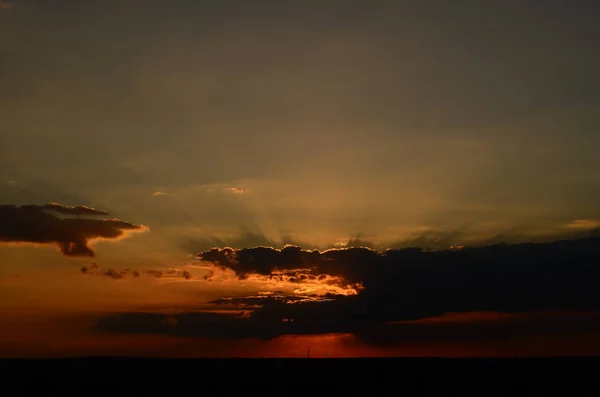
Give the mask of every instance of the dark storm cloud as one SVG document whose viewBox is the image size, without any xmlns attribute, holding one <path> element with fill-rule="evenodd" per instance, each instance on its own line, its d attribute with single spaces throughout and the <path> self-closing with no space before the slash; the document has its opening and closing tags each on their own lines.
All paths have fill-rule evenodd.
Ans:
<svg viewBox="0 0 600 397">
<path fill-rule="evenodd" d="M 242 310 L 253 309 L 248 315 L 237 318 L 213 316 L 211 322 L 205 324 L 203 315 L 191 314 L 180 325 L 184 329 L 168 328 L 172 334 L 261 337 L 268 338 L 284 334 L 354 333 L 367 340 L 373 335 L 386 335 L 389 340 L 395 335 L 413 336 L 431 328 L 425 324 L 411 324 L 406 321 L 440 316 L 446 313 L 490 312 L 511 313 L 562 312 L 600 312 L 600 291 L 596 285 L 600 275 L 600 237 L 538 244 L 507 244 L 442 251 L 427 251 L 417 248 L 379 252 L 364 248 L 329 250 L 324 252 L 303 250 L 292 246 L 279 250 L 263 247 L 241 250 L 215 249 L 199 254 L 202 259 L 235 271 L 241 279 L 252 274 L 270 275 L 288 269 L 306 268 L 317 274 L 325 274 L 342 277 L 349 282 L 361 282 L 365 288 L 354 296 L 329 295 L 321 299 L 299 299 L 294 295 L 290 297 L 274 297 L 252 296 L 220 299 L 210 303 L 218 305 L 232 305 Z M 124 321 L 121 316 L 102 323 L 98 327 L 116 331 L 135 328 L 143 332 L 144 326 L 136 324 L 136 314 L 130 314 Z M 516 321 L 509 327 L 524 328 L 523 322 Z M 598 317 L 585 320 L 588 324 L 596 324 Z M 159 332 L 151 326 L 144 332 Z M 461 327 L 447 328 L 459 332 Z"/>
<path fill-rule="evenodd" d="M 122 237 L 124 233 L 145 230 L 145 227 L 117 219 L 106 218 L 108 213 L 83 206 L 67 207 L 56 204 L 48 204 L 46 205 L 25 205 L 21 206 L 7 205 L 0 206 L 0 242 L 17 243 L 53 244 L 58 246 L 62 254 L 66 256 L 87 256 L 92 257 L 96 255 L 89 245 L 90 240 L 97 239 L 110 239 L 114 240 Z"/>
</svg>

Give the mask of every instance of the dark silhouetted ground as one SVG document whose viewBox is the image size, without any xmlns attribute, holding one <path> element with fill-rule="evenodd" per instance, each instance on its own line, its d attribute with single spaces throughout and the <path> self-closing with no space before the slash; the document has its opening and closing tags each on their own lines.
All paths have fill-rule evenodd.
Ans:
<svg viewBox="0 0 600 397">
<path fill-rule="evenodd" d="M 513 395 L 524 392 L 526 396 L 555 394 L 570 395 L 600 395 L 596 377 L 600 362 L 597 358 L 515 359 L 272 359 L 198 359 L 188 360 L 120 358 L 80 358 L 74 359 L 39 360 L 17 359 L 0 361 L 3 384 L 16 383 L 20 395 L 29 391 L 44 395 L 62 395 L 74 393 L 82 395 L 175 395 L 182 393 L 192 396 L 235 395 L 320 395 L 326 392 L 330 395 L 401 395 L 405 392 L 430 395 Z"/>
</svg>

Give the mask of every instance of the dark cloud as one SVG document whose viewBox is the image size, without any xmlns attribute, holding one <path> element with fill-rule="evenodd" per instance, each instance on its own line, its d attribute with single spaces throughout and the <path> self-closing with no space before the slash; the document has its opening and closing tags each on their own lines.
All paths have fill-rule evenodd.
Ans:
<svg viewBox="0 0 600 397">
<path fill-rule="evenodd" d="M 258 321 L 250 319 L 241 314 L 221 314 L 205 312 L 199 312 L 169 315 L 158 313 L 145 313 L 127 313 L 103 319 L 95 327 L 100 330 L 134 333 L 168 334 L 180 336 L 200 336 L 231 339 L 242 338 L 249 338 L 272 339 L 280 334 L 278 327 L 273 327 L 274 322 Z M 276 321 L 278 325 L 282 321 Z"/>
<path fill-rule="evenodd" d="M 120 271 L 110 268 L 104 272 L 104 276 L 117 280 L 123 278 L 130 272 L 127 270 Z"/>
<path fill-rule="evenodd" d="M 40 210 L 52 213 L 56 213 L 65 215 L 84 216 L 108 216 L 110 213 L 103 211 L 99 210 L 85 206 L 78 206 L 70 207 L 62 206 L 56 203 L 51 203 L 44 205 L 40 206 L 32 205 L 24 205 L 20 207 L 23 209 L 27 209 Z"/>
<path fill-rule="evenodd" d="M 351 318 L 339 316 L 324 322 L 305 323 L 302 318 L 272 316 L 251 314 L 247 311 L 232 312 L 228 314 L 205 312 L 192 312 L 177 314 L 151 313 L 141 312 L 125 313 L 101 319 L 94 327 L 99 330 L 124 333 L 163 334 L 188 337 L 204 337 L 220 339 L 271 339 L 285 335 L 344 333 L 350 332 L 363 342 L 373 345 L 408 345 L 418 343 L 444 342 L 473 344 L 508 341 L 520 338 L 528 338 L 539 339 L 545 337 L 560 336 L 574 338 L 585 333 L 600 333 L 600 315 L 596 313 L 570 313 L 564 312 L 518 313 L 506 315 L 501 313 L 485 313 L 494 318 L 490 320 L 478 318 L 478 313 L 469 313 L 460 321 L 445 320 L 444 316 L 433 318 L 420 322 L 382 323 L 367 325 L 356 324 L 352 325 Z M 286 305 L 290 307 L 299 307 L 299 305 L 269 300 L 272 305 Z"/>
<path fill-rule="evenodd" d="M 221 298 L 208 302 L 209 304 L 224 305 L 233 305 L 239 308 L 246 309 L 260 307 L 271 304 L 273 302 L 293 303 L 304 302 L 320 302 L 331 301 L 335 299 L 335 295 L 331 295 L 320 296 L 315 294 L 307 295 L 295 295 L 273 294 L 262 293 L 257 295 Z"/>
<path fill-rule="evenodd" d="M 229 247 L 238 248 L 262 246 L 280 246 L 288 244 L 303 246 L 307 245 L 289 236 L 283 235 L 277 242 L 260 232 L 251 230 L 250 228 L 242 227 L 238 235 L 232 238 L 223 239 L 217 236 L 199 237 L 194 238 L 186 237 L 180 242 L 180 246 L 185 252 L 192 253 L 207 250 L 213 247 Z"/>
<path fill-rule="evenodd" d="M 99 267 L 96 263 L 91 263 L 93 264 L 85 265 L 81 268 L 81 272 L 84 274 L 108 277 L 115 280 L 119 280 L 129 276 L 135 278 L 139 278 L 143 275 L 156 278 L 170 277 L 183 278 L 187 280 L 194 279 L 191 271 L 187 270 L 171 269 L 163 271 L 161 270 L 155 270 L 141 271 L 128 269 L 120 270 L 109 268 L 102 270 Z"/>
<path fill-rule="evenodd" d="M 169 269 L 171 270 L 166 271 L 165 275 L 170 276 L 175 276 L 184 278 L 188 280 L 192 279 L 192 273 L 188 270 Z M 159 274 L 164 275 L 160 271 Z M 154 275 L 158 276 L 158 273 Z"/>
<path fill-rule="evenodd" d="M 162 278 L 164 276 L 164 272 L 163 271 L 153 270 L 148 270 L 150 271 L 146 271 L 145 274 L 158 278 Z"/>
<path fill-rule="evenodd" d="M 92 264 L 82 266 L 81 271 L 82 273 L 87 274 L 93 274 L 99 267 L 96 263 L 92 263 Z"/>
<path fill-rule="evenodd" d="M 309 269 L 309 273 L 339 277 L 350 283 L 362 283 L 364 288 L 356 295 L 299 296 L 267 295 L 223 298 L 210 302 L 217 306 L 229 306 L 251 311 L 240 318 L 212 316 L 206 324 L 204 314 L 187 314 L 179 330 L 170 328 L 169 333 L 190 335 L 270 338 L 284 334 L 352 333 L 364 339 L 392 340 L 395 336 L 416 338 L 420 335 L 437 335 L 434 325 L 410 321 L 441 316 L 445 313 L 493 312 L 500 313 L 527 313 L 519 320 L 510 322 L 510 328 L 540 330 L 544 326 L 534 314 L 542 312 L 600 312 L 600 291 L 596 285 L 600 275 L 600 237 L 579 240 L 548 243 L 507 244 L 439 251 L 429 251 L 418 248 L 409 248 L 400 250 L 376 251 L 366 248 L 337 249 L 324 251 L 304 250 L 294 246 L 287 246 L 280 250 L 264 247 L 235 250 L 230 248 L 214 249 L 198 254 L 200 260 L 213 262 L 215 266 L 233 270 L 241 280 L 255 274 L 269 276 L 290 270 Z M 118 330 L 122 328 L 144 330 L 142 325 L 135 325 L 137 314 L 126 317 L 120 317 L 101 323 L 100 328 Z M 548 321 L 559 331 L 559 324 L 572 322 L 568 314 Z M 457 339 L 465 326 L 444 325 Z M 585 317 L 583 328 L 600 323 L 597 317 Z M 535 327 L 527 319 L 531 312 L 535 319 Z M 500 332 L 492 328 L 481 328 L 481 332 Z"/>
<path fill-rule="evenodd" d="M 289 245 L 280 250 L 269 247 L 260 247 L 239 249 L 225 248 L 216 248 L 197 254 L 199 260 L 212 263 L 221 268 L 233 270 L 241 280 L 252 274 L 256 274 L 268 276 L 273 276 L 283 271 L 296 271 L 301 270 L 312 271 L 318 274 L 329 274 L 343 276 L 343 268 L 331 269 L 332 266 L 336 267 L 335 263 L 341 260 L 346 262 L 365 261 L 370 257 L 377 257 L 378 253 L 367 248 L 333 249 L 322 252 L 316 250 L 304 250 L 296 246 Z"/>
<path fill-rule="evenodd" d="M 422 320 L 393 323 L 384 323 L 362 328 L 353 332 L 359 339 L 372 345 L 404 344 L 434 341 L 438 342 L 465 343 L 477 343 L 525 338 L 538 338 L 558 335 L 576 337 L 587 332 L 600 333 L 600 314 L 583 312 L 547 312 L 515 313 L 507 314 L 491 312 L 484 313 L 472 312 L 446 315 Z"/>
<path fill-rule="evenodd" d="M 124 236 L 125 232 L 133 232 L 145 230 L 144 226 L 134 224 L 114 218 L 107 218 L 109 213 L 84 206 L 67 207 L 56 204 L 47 204 L 45 205 L 25 205 L 21 206 L 7 205 L 0 206 L 0 217 L 2 221 L 0 225 L 0 242 L 13 243 L 53 244 L 59 247 L 62 254 L 66 256 L 85 256 L 94 257 L 95 253 L 89 245 L 90 241 L 96 239 L 110 239 L 114 240 Z"/>
<path fill-rule="evenodd" d="M 283 235 L 277 240 L 270 238 L 259 231 L 254 231 L 248 228 L 242 228 L 235 237 L 221 238 L 217 236 L 199 237 L 182 237 L 178 243 L 181 249 L 188 253 L 193 253 L 207 251 L 214 247 L 230 247 L 236 249 L 241 249 L 249 247 L 274 247 L 288 245 L 300 246 L 305 248 L 323 251 L 338 248 L 367 248 L 380 251 L 391 249 L 399 250 L 407 248 L 418 247 L 428 250 L 444 250 L 450 247 L 465 245 L 468 240 L 468 245 L 477 246 L 505 243 L 515 244 L 525 242 L 532 242 L 543 243 L 566 239 L 572 240 L 590 237 L 600 237 L 600 228 L 578 228 L 568 227 L 570 220 L 563 219 L 550 225 L 548 232 L 540 234 L 533 232 L 539 228 L 532 225 L 510 228 L 499 232 L 491 237 L 473 238 L 475 232 L 467 225 L 459 228 L 449 229 L 430 229 L 390 242 L 382 243 L 371 240 L 360 233 L 343 241 L 332 241 L 319 245 L 310 244 L 287 235 Z"/>
<path fill-rule="evenodd" d="M 212 281 L 212 279 L 215 273 L 214 270 L 209 270 L 208 272 L 204 274 L 202 278 L 207 281 Z"/>
</svg>

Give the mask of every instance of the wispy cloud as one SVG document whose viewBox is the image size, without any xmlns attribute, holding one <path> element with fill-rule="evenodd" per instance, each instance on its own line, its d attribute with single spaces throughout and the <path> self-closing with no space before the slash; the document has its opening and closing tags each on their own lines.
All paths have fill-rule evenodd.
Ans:
<svg viewBox="0 0 600 397">
<path fill-rule="evenodd" d="M 171 192 L 168 192 L 160 190 L 152 193 L 153 198 L 154 197 L 157 197 L 176 196 L 176 194 Z"/>
<path fill-rule="evenodd" d="M 588 219 L 577 219 L 579 220 L 575 220 L 567 225 L 567 227 L 571 228 L 584 229 L 591 229 L 595 228 L 600 227 L 600 221 Z"/>
<path fill-rule="evenodd" d="M 224 191 L 237 195 L 246 194 L 250 193 L 250 190 L 241 188 L 233 187 L 226 187 L 228 188 L 224 188 Z"/>
<path fill-rule="evenodd" d="M 203 188 L 206 192 L 214 194 L 215 193 L 221 193 L 237 195 L 242 195 L 251 193 L 250 189 L 245 188 L 232 186 L 214 185 L 204 185 Z"/>
<path fill-rule="evenodd" d="M 107 277 L 116 280 L 124 279 L 128 277 L 137 279 L 143 276 L 146 276 L 158 279 L 180 279 L 191 280 L 193 277 L 191 271 L 186 269 L 175 269 L 171 268 L 160 270 L 149 270 L 143 271 L 127 269 L 121 270 L 110 268 L 102 269 L 95 263 L 83 265 L 80 270 L 82 274 Z"/>
</svg>

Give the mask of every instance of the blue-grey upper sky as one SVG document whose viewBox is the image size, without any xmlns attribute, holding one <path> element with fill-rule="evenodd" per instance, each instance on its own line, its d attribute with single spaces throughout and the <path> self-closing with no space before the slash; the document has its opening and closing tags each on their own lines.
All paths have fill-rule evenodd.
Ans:
<svg viewBox="0 0 600 397">
<path fill-rule="evenodd" d="M 598 227 L 600 190 L 600 97 L 599 4 L 587 0 L 424 1 L 152 1 L 2 0 L 0 10 L 0 200 L 10 204 L 94 205 L 126 220 L 147 225 L 151 232 L 123 243 L 136 253 L 151 247 L 173 257 L 219 242 L 242 245 L 299 241 L 319 247 L 355 237 L 384 244 L 428 236 L 451 244 L 503 235 L 549 234 Z"/>
</svg>

